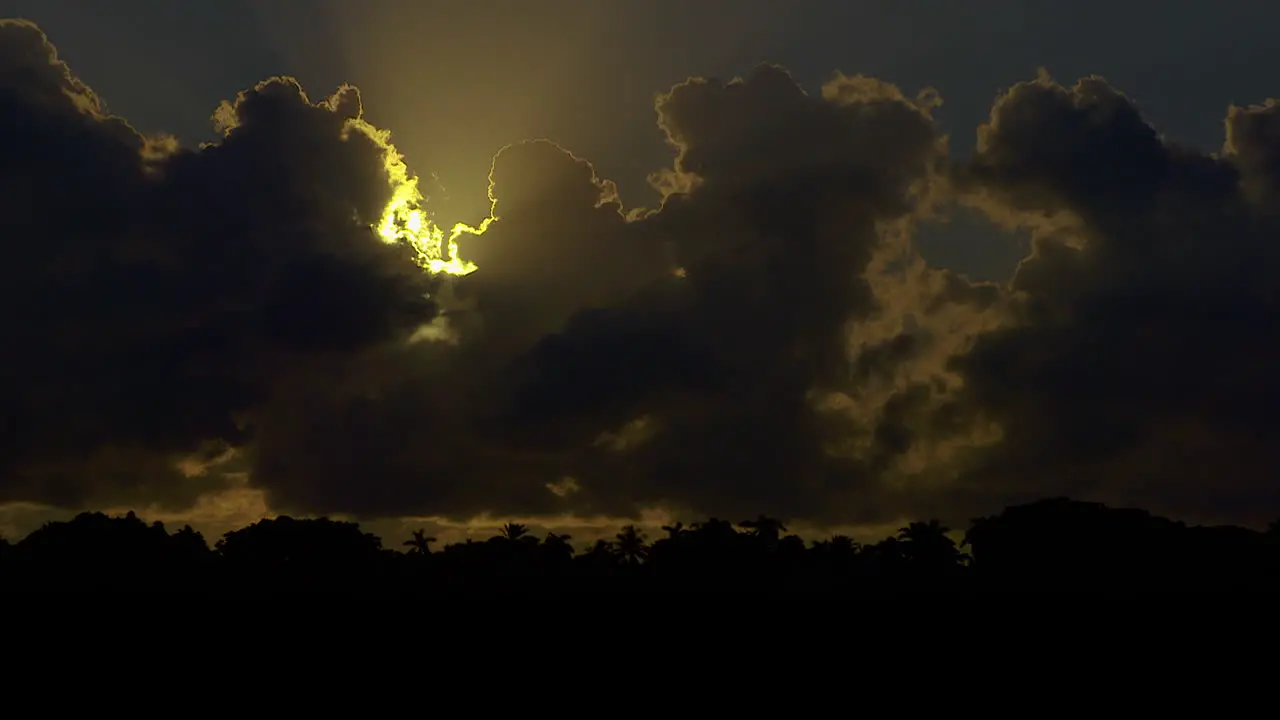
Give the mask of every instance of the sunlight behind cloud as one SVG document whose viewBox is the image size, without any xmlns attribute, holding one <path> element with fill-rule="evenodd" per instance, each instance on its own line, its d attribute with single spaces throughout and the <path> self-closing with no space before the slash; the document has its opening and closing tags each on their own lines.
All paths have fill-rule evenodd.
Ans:
<svg viewBox="0 0 1280 720">
<path fill-rule="evenodd" d="M 372 140 L 383 150 L 385 167 L 393 193 L 376 228 L 379 237 L 388 244 L 403 242 L 415 251 L 418 265 L 431 273 L 464 276 L 477 270 L 475 263 L 464 260 L 460 256 L 458 240 L 463 234 L 482 235 L 495 218 L 491 215 L 483 220 L 478 228 L 462 223 L 455 224 L 447 234 L 434 221 L 422 206 L 424 198 L 419 188 L 419 178 L 409 172 L 402 155 L 390 141 L 390 131 L 377 128 L 362 119 L 354 118 L 349 121 L 349 128 L 362 133 Z"/>
</svg>

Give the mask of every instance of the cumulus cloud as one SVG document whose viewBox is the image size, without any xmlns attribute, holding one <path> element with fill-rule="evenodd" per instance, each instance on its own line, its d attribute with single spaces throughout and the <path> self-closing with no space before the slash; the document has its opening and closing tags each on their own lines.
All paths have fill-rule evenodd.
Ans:
<svg viewBox="0 0 1280 720">
<path fill-rule="evenodd" d="M 656 97 L 657 127 L 672 147 L 672 164 L 650 176 L 663 198 L 659 208 L 631 208 L 587 160 L 548 140 L 517 142 L 496 153 L 490 175 L 492 218 L 481 235 L 462 237 L 461 253 L 480 270 L 459 278 L 425 273 L 412 247 L 383 241 L 373 229 L 391 198 L 385 137 L 363 122 L 359 92 L 349 86 L 316 103 L 290 78 L 271 78 L 215 109 L 219 141 L 197 148 L 139 134 L 74 77 L 34 25 L 0 23 L 0 108 L 13 130 L 0 138 L 0 229 L 9 262 L 0 267 L 0 310 L 8 340 L 0 349 L 0 391 L 12 409 L 0 421 L 0 500 L 79 506 L 209 508 L 208 494 L 226 485 L 272 510 L 376 518 L 431 515 L 448 524 L 475 517 L 584 518 L 759 514 L 829 525 L 934 515 L 959 521 L 1016 500 L 1058 493 L 1240 520 L 1276 514 L 1274 335 L 1280 108 L 1273 102 L 1228 111 L 1222 152 L 1207 154 L 1165 140 L 1131 100 L 1097 77 L 1064 86 L 1043 75 L 998 97 L 972 160 L 951 161 L 932 90 L 910 96 L 877 79 L 839 74 L 811 95 L 783 69 L 765 64 L 730 82 L 692 77 Z M 1008 284 L 977 283 L 925 261 L 911 244 L 920 223 L 942 222 L 952 202 L 977 207 L 1002 226 L 1033 231 L 1032 251 Z"/>
<path fill-rule="evenodd" d="M 613 187 L 597 178 L 589 165 L 546 143 L 522 143 L 498 154 L 492 171 L 496 223 L 466 248 L 482 270 L 457 282 L 472 298 L 487 335 L 458 349 L 447 380 L 417 375 L 379 400 L 344 401 L 321 416 L 335 423 L 303 454 L 307 433 L 258 446 L 261 462 L 280 463 L 261 475 L 279 499 L 323 513 L 359 503 L 366 512 L 388 512 L 401 501 L 438 512 L 635 514 L 647 507 L 682 507 L 697 512 L 747 512 L 760 507 L 801 517 L 826 514 L 832 495 L 876 482 L 865 461 L 830 457 L 825 445 L 849 420 L 820 413 L 816 393 L 848 383 L 848 326 L 876 307 L 864 271 L 882 238 L 881 226 L 909 214 L 941 170 L 946 147 L 930 116 L 933 97 L 911 98 L 876 80 L 836 77 L 819 96 L 809 96 L 781 68 L 763 66 L 744 79 L 726 83 L 690 79 L 658 98 L 659 123 L 677 153 L 672 168 L 654 177 L 669 193 L 657 211 L 624 211 Z M 599 442 L 639 423 L 648 430 L 625 443 Z M 336 494 L 314 504 L 319 474 Z M 574 492 L 553 492 L 566 474 L 574 479 Z M 351 474 L 362 475 L 360 490 L 352 492 Z"/>
<path fill-rule="evenodd" d="M 1226 144 L 1221 153 L 1209 154 L 1183 147 L 1163 137 L 1142 115 L 1134 102 L 1096 76 L 1066 87 L 1045 76 L 1016 86 L 997 100 L 989 122 L 979 130 L 979 150 L 965 180 L 992 216 L 1011 218 L 1039 231 L 1032 254 L 1021 264 L 1011 286 L 1011 324 L 981 336 L 973 349 L 953 362 L 966 384 L 958 406 L 987 416 L 1004 427 L 1004 441 L 985 453 L 961 482 L 990 499 L 1036 494 L 1070 494 L 1138 504 L 1185 517 L 1258 521 L 1277 512 L 1276 403 L 1280 386 L 1275 379 L 1277 314 L 1273 287 L 1278 266 L 1275 196 L 1277 138 L 1274 103 L 1228 111 Z"/>
<path fill-rule="evenodd" d="M 184 478 L 176 459 L 249 440 L 251 412 L 271 395 L 277 383 L 311 361 L 326 362 L 382 344 L 433 317 L 429 279 L 406 260 L 406 249 L 372 240 L 368 224 L 377 220 L 389 192 L 380 149 L 366 136 L 346 132 L 347 120 L 361 112 L 353 87 L 314 105 L 291 79 L 271 79 L 217 109 L 216 120 L 225 137 L 211 146 L 183 151 L 170 139 L 144 138 L 121 119 L 108 115 L 102 101 L 72 75 L 40 31 L 29 23 L 6 21 L 0 25 L 0 109 L 7 122 L 0 146 L 3 193 L 0 224 L 7 260 L 0 269 L 0 313 L 7 338 L 0 351 L 0 391 L 7 401 L 0 447 L 0 498 L 65 504 L 165 500 L 189 504 L 219 476 Z"/>
</svg>

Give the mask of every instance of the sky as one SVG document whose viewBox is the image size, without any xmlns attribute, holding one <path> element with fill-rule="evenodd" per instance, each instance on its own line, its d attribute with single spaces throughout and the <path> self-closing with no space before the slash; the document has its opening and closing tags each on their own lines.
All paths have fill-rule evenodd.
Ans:
<svg viewBox="0 0 1280 720">
<path fill-rule="evenodd" d="M 1275 206 L 1280 147 L 1269 33 L 1280 13 L 1271 3 L 1232 1 L 1155 12 L 1140 2 L 844 2 L 736 0 L 621 2 L 220 2 L 4 0 L 0 15 L 29 19 L 0 27 L 0 97 L 8 127 L 0 144 L 5 264 L 0 389 L 17 409 L 0 429 L 0 531 L 18 536 L 43 520 L 85 508 L 135 508 L 173 523 L 189 520 L 215 533 L 270 512 L 355 517 L 394 535 L 413 524 L 477 533 L 511 517 L 591 536 L 621 519 L 771 514 L 814 527 L 879 528 L 928 515 L 962 523 L 1014 501 L 1059 494 L 1147 508 L 1197 522 L 1258 523 L 1280 515 L 1273 447 Z M 424 271 L 420 257 L 372 232 L 392 198 L 384 155 L 389 140 L 421 183 L 423 207 L 446 232 L 457 221 L 486 231 L 459 236 L 459 255 L 480 268 L 464 278 Z"/>
</svg>

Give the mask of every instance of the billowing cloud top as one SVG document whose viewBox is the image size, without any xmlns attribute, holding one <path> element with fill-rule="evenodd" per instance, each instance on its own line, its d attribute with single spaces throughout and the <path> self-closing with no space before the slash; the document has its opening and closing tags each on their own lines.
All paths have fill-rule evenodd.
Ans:
<svg viewBox="0 0 1280 720">
<path fill-rule="evenodd" d="M 293 79 L 271 78 L 218 107 L 213 119 L 222 139 L 194 150 L 134 131 L 70 72 L 35 25 L 0 22 L 0 107 L 9 131 L 0 136 L 1 317 L 7 337 L 0 349 L 0 498 L 72 507 L 153 503 L 181 509 L 226 481 L 223 472 L 196 472 L 216 459 L 247 475 L 278 511 L 355 515 L 633 515 L 650 507 L 712 515 L 765 513 L 818 523 L 875 522 L 922 514 L 965 518 L 1023 498 L 1064 493 L 1208 519 L 1255 520 L 1280 513 L 1276 487 L 1275 273 L 1280 129 L 1276 103 L 1229 110 L 1224 149 L 1211 156 L 1164 140 L 1129 99 L 1097 77 L 1067 87 L 1041 76 L 998 97 L 972 160 L 953 162 L 931 113 L 940 101 L 931 90 L 912 97 L 876 79 L 838 75 L 811 96 L 782 69 L 765 65 L 730 83 L 692 78 L 657 97 L 658 125 L 675 152 L 672 165 L 651 175 L 664 198 L 659 209 L 630 209 L 588 162 L 545 140 L 515 143 L 496 154 L 490 176 L 493 219 L 459 248 L 480 271 L 457 278 L 423 270 L 422 248 L 378 236 L 398 179 L 387 136 L 366 123 L 355 87 L 313 103 Z M 1033 231 L 1033 249 L 1008 285 L 980 284 L 927 264 L 911 247 L 911 231 L 957 202 L 981 209 L 999 224 Z"/>
</svg>

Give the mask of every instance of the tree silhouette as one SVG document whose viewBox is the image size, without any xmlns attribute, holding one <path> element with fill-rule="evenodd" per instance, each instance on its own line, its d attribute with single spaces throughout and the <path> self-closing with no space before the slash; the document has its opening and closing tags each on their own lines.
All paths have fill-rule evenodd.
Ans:
<svg viewBox="0 0 1280 720">
<path fill-rule="evenodd" d="M 1139 511 L 1057 498 L 1006 508 L 997 515 L 973 519 L 959 547 L 939 519 L 911 522 L 889 537 L 863 545 L 842 534 L 808 543 L 765 514 L 740 524 L 745 532 L 720 519 L 664 526 L 664 536 L 651 544 L 636 524 L 623 525 L 612 539 L 600 538 L 576 555 L 569 535 L 548 532 L 540 542 L 522 524 L 509 522 L 491 539 L 450 543 L 434 554 L 424 529 L 390 550 L 352 522 L 282 516 L 228 532 L 210 549 L 202 534 L 187 525 L 171 534 L 161 522 L 147 523 L 132 513 L 119 517 L 84 512 L 67 522 L 50 522 L 13 544 L 0 540 L 0 576 L 7 589 L 137 591 L 229 588 L 252 592 L 305 590 L 359 591 L 386 584 L 430 593 L 450 589 L 473 589 L 491 593 L 527 589 L 744 591 L 865 590 L 879 587 L 924 590 L 1114 589 L 1119 588 L 1280 590 L 1280 523 L 1265 529 L 1189 526 Z"/>
<path fill-rule="evenodd" d="M 949 537 L 950 529 L 934 518 L 925 522 L 913 522 L 900 529 L 898 533 L 896 549 L 908 566 L 917 573 L 935 575 L 948 572 L 963 562 L 964 556 L 958 549 L 955 541 Z"/>
<path fill-rule="evenodd" d="M 776 545 L 782 533 L 788 530 L 780 519 L 759 515 L 756 519 L 740 521 L 739 526 L 749 530 L 752 536 L 759 538 L 769 545 Z"/>
<path fill-rule="evenodd" d="M 417 529 L 412 532 L 412 537 L 401 544 L 411 548 L 411 554 L 421 555 L 425 556 L 431 554 L 430 544 L 437 542 L 437 538 L 426 536 L 424 529 Z"/>
<path fill-rule="evenodd" d="M 571 536 L 567 534 L 559 534 L 549 531 L 542 544 L 545 554 L 550 558 L 552 562 L 566 562 L 572 560 L 575 551 L 570 543 Z"/>
<path fill-rule="evenodd" d="M 730 522 L 713 517 L 704 522 L 693 523 L 692 530 L 694 537 L 701 542 L 724 545 L 732 544 L 739 539 L 739 535 Z"/>
<path fill-rule="evenodd" d="M 854 555 L 862 548 L 859 544 L 848 536 L 838 534 L 832 536 L 829 541 L 831 549 L 838 554 Z"/>
<path fill-rule="evenodd" d="M 576 563 L 585 574 L 607 578 L 611 577 L 618 568 L 620 559 L 616 547 L 611 541 L 602 538 L 597 540 L 587 548 L 585 552 L 576 559 Z"/>
<path fill-rule="evenodd" d="M 528 534 L 528 527 L 522 524 L 509 522 L 503 525 L 500 531 L 500 536 L 509 541 L 514 542 L 524 537 Z"/>
<path fill-rule="evenodd" d="M 245 528 L 227 533 L 214 547 L 218 554 L 243 571 L 242 580 L 255 583 L 291 582 L 304 586 L 321 586 L 339 582 L 345 577 L 364 575 L 374 570 L 381 557 L 382 543 L 376 536 L 361 532 L 357 524 L 330 520 L 329 518 L 303 519 L 282 516 L 277 518 L 261 520 Z"/>
<path fill-rule="evenodd" d="M 646 534 L 639 531 L 634 524 L 629 524 L 622 527 L 616 535 L 616 552 L 626 564 L 634 566 L 638 565 L 648 557 L 649 547 L 646 541 Z"/>
</svg>

